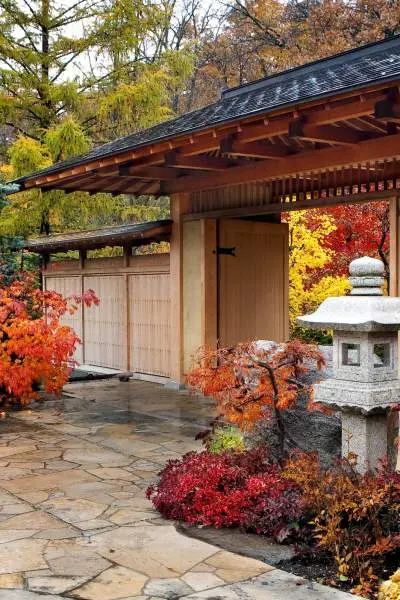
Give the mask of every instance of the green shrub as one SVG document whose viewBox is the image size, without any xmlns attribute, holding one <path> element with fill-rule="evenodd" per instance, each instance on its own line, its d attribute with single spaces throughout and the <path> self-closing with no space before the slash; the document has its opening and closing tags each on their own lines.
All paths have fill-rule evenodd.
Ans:
<svg viewBox="0 0 400 600">
<path fill-rule="evenodd" d="M 315 343 L 319 345 L 332 345 L 332 341 L 333 339 L 331 330 L 310 330 L 300 326 L 296 326 L 291 328 L 290 333 L 290 339 L 298 339 L 305 343 Z"/>
<path fill-rule="evenodd" d="M 245 446 L 242 433 L 235 426 L 220 426 L 216 428 L 207 441 L 207 449 L 213 454 L 220 454 L 220 453 L 228 450 L 237 451 L 241 451 L 245 450 Z"/>
</svg>

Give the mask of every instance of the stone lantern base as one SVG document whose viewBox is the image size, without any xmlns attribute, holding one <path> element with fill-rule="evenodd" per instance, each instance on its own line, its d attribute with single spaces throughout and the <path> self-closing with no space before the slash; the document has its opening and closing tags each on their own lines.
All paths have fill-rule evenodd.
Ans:
<svg viewBox="0 0 400 600">
<path fill-rule="evenodd" d="M 387 442 L 387 416 L 386 412 L 378 414 L 365 414 L 353 412 L 342 412 L 342 456 L 347 457 L 351 452 L 358 456 L 357 465 L 357 469 L 362 473 L 375 468 L 381 459 L 387 456 L 388 445 Z"/>
<path fill-rule="evenodd" d="M 388 455 L 388 411 L 393 404 L 398 402 L 400 394 L 400 380 L 366 383 L 331 379 L 322 382 L 315 386 L 315 400 L 342 412 L 342 456 L 346 457 L 351 453 L 356 454 L 358 458 L 357 463 L 358 470 L 363 473 L 376 467 L 379 461 Z"/>
<path fill-rule="evenodd" d="M 352 408 L 365 413 L 375 412 L 381 409 L 385 409 L 399 402 L 400 394 L 400 380 L 396 379 L 382 382 L 364 382 L 335 379 L 328 379 L 316 385 L 315 386 L 315 397 L 316 401 L 336 407 L 341 410 L 346 410 L 346 408 Z"/>
</svg>

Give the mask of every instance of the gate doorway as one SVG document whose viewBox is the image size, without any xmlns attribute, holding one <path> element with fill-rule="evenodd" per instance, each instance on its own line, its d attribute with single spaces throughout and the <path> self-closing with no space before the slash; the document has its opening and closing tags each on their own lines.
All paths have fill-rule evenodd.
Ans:
<svg viewBox="0 0 400 600">
<path fill-rule="evenodd" d="M 218 337 L 220 346 L 224 347 L 248 340 L 263 339 L 285 341 L 288 337 L 288 225 L 249 221 L 224 219 L 219 222 L 218 249 Z"/>
</svg>

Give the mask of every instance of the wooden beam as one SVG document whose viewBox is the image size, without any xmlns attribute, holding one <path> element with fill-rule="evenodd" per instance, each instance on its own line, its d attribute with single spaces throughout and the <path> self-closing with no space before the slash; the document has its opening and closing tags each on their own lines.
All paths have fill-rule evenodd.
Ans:
<svg viewBox="0 0 400 600">
<path fill-rule="evenodd" d="M 365 162 L 400 156 L 400 134 L 382 137 L 378 141 L 374 139 L 361 142 L 355 146 L 307 151 L 284 158 L 277 162 L 266 160 L 253 163 L 249 165 L 231 168 L 224 172 L 211 175 L 202 175 L 182 177 L 174 182 L 167 184 L 168 193 L 187 192 L 210 189 L 254 181 L 262 181 L 287 177 L 301 173 L 320 171 L 329 168 L 361 164 Z"/>
<path fill-rule="evenodd" d="M 66 178 L 62 180 L 58 186 L 57 182 L 49 183 L 49 185 L 43 185 L 42 187 L 43 191 L 51 191 L 57 189 L 63 189 L 67 190 L 70 185 L 73 190 L 71 191 L 76 191 L 75 185 L 81 182 L 86 185 L 90 181 L 95 181 L 95 176 L 91 173 L 85 175 L 81 174 Z"/>
<path fill-rule="evenodd" d="M 318 142 L 330 143 L 342 145 L 349 145 L 351 146 L 360 142 L 369 136 L 363 132 L 353 129 L 347 126 L 342 126 L 338 127 L 333 125 L 318 125 L 308 124 L 306 120 L 298 119 L 289 123 L 289 137 L 301 139 L 309 141 Z"/>
<path fill-rule="evenodd" d="M 217 150 L 219 149 L 219 143 L 221 138 L 223 134 L 221 133 L 211 132 L 206 135 L 201 136 L 200 139 L 190 138 L 190 142 L 184 145 L 180 144 L 176 145 L 174 149 L 182 155 L 180 156 L 194 156 L 201 153 L 206 152 Z"/>
<path fill-rule="evenodd" d="M 166 166 L 173 167 L 180 169 L 188 169 L 208 171 L 219 171 L 224 170 L 232 165 L 232 161 L 227 159 L 209 156 L 181 156 L 180 153 L 174 152 L 166 153 Z"/>
<path fill-rule="evenodd" d="M 254 141 L 255 142 L 241 142 L 236 140 L 235 136 L 227 136 L 221 140 L 220 146 L 221 152 L 232 155 L 256 158 L 260 158 L 279 159 L 286 156 L 290 153 L 291 148 L 287 146 Z"/>
<path fill-rule="evenodd" d="M 158 182 L 151 181 L 147 181 L 134 192 L 131 192 L 137 195 L 149 195 L 156 194 L 160 191 L 160 186 Z"/>
<path fill-rule="evenodd" d="M 388 122 L 396 123 L 400 123 L 400 104 L 394 102 L 390 99 L 387 99 L 376 102 L 375 107 L 374 114 L 375 118 Z"/>
<path fill-rule="evenodd" d="M 281 214 L 279 213 L 314 208 L 320 208 L 344 204 L 359 204 L 390 199 L 393 196 L 394 190 L 386 190 L 381 192 L 375 192 L 338 196 L 315 200 L 305 200 L 285 203 L 275 202 L 268 203 L 257 206 L 251 206 L 236 208 L 222 208 L 194 213 L 187 213 L 182 216 L 184 221 L 188 221 L 202 219 L 211 219 L 232 218 L 247 217 L 268 214 Z"/>
<path fill-rule="evenodd" d="M 121 166 L 119 169 L 119 176 L 123 178 L 129 177 L 135 179 L 147 179 L 168 180 L 175 180 L 178 176 L 178 172 L 172 168 L 168 168 L 153 166 L 148 167 L 144 166 L 140 166 L 140 168 L 136 166 Z"/>
<path fill-rule="evenodd" d="M 101 178 L 101 179 L 94 177 L 88 178 L 87 176 L 86 180 L 86 184 L 80 185 L 77 189 L 76 185 L 73 186 L 75 190 L 79 189 L 79 191 L 89 191 L 94 188 L 96 191 L 101 192 L 106 189 L 113 191 L 115 186 L 121 181 L 119 177 Z"/>
<path fill-rule="evenodd" d="M 172 227 L 170 243 L 170 288 L 172 292 L 172 297 L 170 318 L 171 334 L 171 344 L 170 373 L 171 379 L 178 384 L 184 384 L 183 363 L 183 312 L 184 308 L 183 303 L 183 226 L 182 215 L 188 210 L 190 199 L 189 194 L 180 194 L 171 197 L 171 211 Z"/>
<path fill-rule="evenodd" d="M 343 104 L 333 106 L 327 103 L 322 110 L 321 108 L 313 111 L 302 111 L 302 113 L 307 115 L 307 124 L 321 125 L 330 124 L 355 118 L 373 115 L 375 104 L 378 98 L 374 97 L 366 98 L 362 95 L 360 95 L 358 100 L 354 101 L 350 100 Z"/>
<path fill-rule="evenodd" d="M 389 255 L 390 259 L 390 273 L 389 292 L 390 296 L 399 296 L 400 288 L 399 289 L 400 280 L 399 282 L 400 272 L 400 198 L 395 196 L 389 199 L 390 249 Z"/>
<path fill-rule="evenodd" d="M 307 115 L 307 123 L 310 125 L 323 125 L 358 117 L 373 114 L 376 101 L 376 98 L 365 98 L 361 97 L 356 101 L 351 101 L 335 106 L 330 106 L 328 102 L 322 109 L 321 107 L 306 112 L 306 107 L 298 111 L 299 116 Z M 238 132 L 236 137 L 237 141 L 246 142 L 258 140 L 276 136 L 284 135 L 288 133 L 289 122 L 293 121 L 293 114 L 273 119 L 265 119 L 262 124 L 248 125 L 243 125 L 240 132 Z"/>
</svg>

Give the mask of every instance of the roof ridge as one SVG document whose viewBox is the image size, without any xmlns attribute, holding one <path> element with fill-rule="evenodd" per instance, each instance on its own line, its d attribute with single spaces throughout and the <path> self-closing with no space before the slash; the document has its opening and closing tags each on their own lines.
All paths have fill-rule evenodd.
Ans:
<svg viewBox="0 0 400 600">
<path fill-rule="evenodd" d="M 378 46 L 387 44 L 389 47 L 395 41 L 400 39 L 400 33 L 392 36 L 364 44 L 361 46 L 342 51 L 338 53 L 321 58 L 293 67 L 272 74 L 256 80 L 251 81 L 226 89 L 221 92 L 221 100 L 227 99 L 239 95 L 246 93 L 254 87 L 260 87 L 264 84 L 273 83 L 277 78 L 284 77 L 292 73 L 299 71 L 311 70 L 317 65 L 328 62 L 333 62 L 345 56 L 353 54 L 357 55 Z"/>
</svg>

